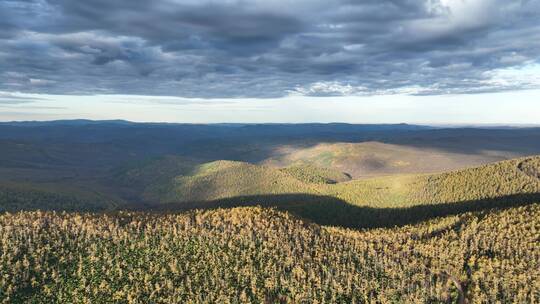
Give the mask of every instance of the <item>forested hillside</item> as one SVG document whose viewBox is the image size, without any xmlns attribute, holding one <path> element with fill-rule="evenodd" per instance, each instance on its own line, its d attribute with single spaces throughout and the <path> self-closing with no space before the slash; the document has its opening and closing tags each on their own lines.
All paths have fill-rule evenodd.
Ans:
<svg viewBox="0 0 540 304">
<path fill-rule="evenodd" d="M 432 175 L 401 175 L 360 180 L 349 180 L 346 174 L 328 169 L 323 169 L 310 165 L 295 165 L 281 169 L 239 162 L 219 161 L 198 165 L 183 159 L 169 157 L 149 162 L 141 166 L 125 171 L 119 176 L 119 180 L 132 185 L 140 185 L 142 191 L 140 195 L 147 204 L 145 208 L 174 211 L 195 208 L 209 208 L 257 205 L 278 207 L 322 224 L 361 228 L 386 226 L 409 223 L 444 215 L 520 204 L 540 199 L 540 180 L 523 170 L 526 163 L 530 171 L 536 169 L 539 157 L 524 158 L 500 162 L 479 167 Z"/>
<path fill-rule="evenodd" d="M 236 303 L 361 303 L 373 301 L 380 303 L 437 303 L 460 302 L 466 298 L 472 303 L 502 302 L 535 303 L 540 297 L 540 252 L 538 245 L 540 234 L 540 204 L 535 204 L 498 211 L 467 213 L 431 220 L 424 223 L 397 228 L 360 231 L 321 227 L 275 210 L 256 208 L 240 208 L 190 212 L 179 214 L 118 213 L 113 215 L 39 212 L 24 212 L 0 215 L 0 274 L 0 299 L 5 303 L 183 303 L 231 302 Z"/>
<path fill-rule="evenodd" d="M 78 191 L 74 191 L 74 189 L 56 189 L 50 185 L 48 189 L 42 185 L 36 185 L 27 183 L 21 184 L 6 183 L 0 185 L 0 212 L 10 211 L 11 212 L 23 210 L 47 210 L 70 211 L 101 211 L 114 210 L 120 207 L 120 202 L 97 193 Z"/>
</svg>

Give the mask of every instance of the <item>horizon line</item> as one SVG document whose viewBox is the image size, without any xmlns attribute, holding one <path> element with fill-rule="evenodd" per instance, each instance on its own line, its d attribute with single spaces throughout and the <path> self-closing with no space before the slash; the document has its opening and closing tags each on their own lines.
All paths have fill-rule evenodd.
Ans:
<svg viewBox="0 0 540 304">
<path fill-rule="evenodd" d="M 348 122 L 341 122 L 337 121 L 329 122 L 312 121 L 308 122 L 274 122 L 270 121 L 266 122 L 190 122 L 147 121 L 136 121 L 124 119 L 98 119 L 75 118 L 71 119 L 36 120 L 0 120 L 0 124 L 22 124 L 41 123 L 45 124 L 50 123 L 70 122 L 111 123 L 142 124 L 185 125 L 308 125 L 312 124 L 323 125 L 334 125 L 338 124 L 345 125 L 404 125 L 413 126 L 436 127 L 444 128 L 445 127 L 519 127 L 524 128 L 533 127 L 540 127 L 540 123 L 536 124 L 526 123 L 421 123 L 399 122 L 380 122 L 376 123 Z"/>
</svg>

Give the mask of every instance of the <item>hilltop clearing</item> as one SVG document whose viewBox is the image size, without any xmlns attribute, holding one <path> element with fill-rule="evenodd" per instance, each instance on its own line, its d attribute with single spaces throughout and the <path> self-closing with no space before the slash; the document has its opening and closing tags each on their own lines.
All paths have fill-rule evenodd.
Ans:
<svg viewBox="0 0 540 304">
<path fill-rule="evenodd" d="M 389 175 L 402 174 L 431 173 L 439 173 L 447 171 L 476 166 L 499 161 L 518 156 L 518 154 L 499 151 L 493 151 L 487 150 L 475 153 L 466 153 L 438 148 L 431 148 L 373 142 L 363 142 L 359 143 L 320 143 L 309 147 L 287 146 L 281 146 L 276 148 L 273 156 L 261 162 L 262 164 L 280 167 L 285 167 L 296 164 L 310 164 L 314 166 L 346 172 L 354 178 L 366 178 Z"/>
</svg>

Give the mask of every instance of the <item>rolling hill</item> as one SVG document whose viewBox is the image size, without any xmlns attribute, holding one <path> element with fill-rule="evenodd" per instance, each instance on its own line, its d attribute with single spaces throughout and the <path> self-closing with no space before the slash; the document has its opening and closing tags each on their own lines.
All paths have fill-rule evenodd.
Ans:
<svg viewBox="0 0 540 304">
<path fill-rule="evenodd" d="M 324 184 L 334 184 L 351 180 L 351 176 L 349 174 L 335 170 L 326 168 L 317 167 L 311 164 L 297 164 L 281 169 L 281 171 L 291 175 L 297 179 L 307 183 Z"/>
<path fill-rule="evenodd" d="M 121 201 L 101 193 L 95 191 L 91 191 L 69 185 L 55 184 L 17 183 L 4 182 L 0 184 L 0 212 L 14 212 L 22 210 L 41 210 L 72 211 L 110 211 L 118 208 L 122 205 Z"/>
<path fill-rule="evenodd" d="M 168 157 L 148 162 L 144 165 L 123 172 L 118 179 L 133 185 L 143 185 L 140 195 L 151 209 L 168 210 L 182 210 L 194 208 L 209 208 L 253 205 L 274 206 L 294 213 L 322 224 L 352 227 L 373 227 L 399 225 L 449 214 L 514 205 L 533 200 L 540 195 L 540 180 L 528 172 L 536 172 L 540 157 L 521 158 L 467 169 L 438 174 L 401 175 L 359 180 L 348 180 L 347 175 L 336 171 L 318 168 L 311 165 L 296 165 L 281 169 L 232 161 L 218 161 L 198 165 L 182 158 Z M 414 207 L 416 214 L 401 209 Z"/>
<path fill-rule="evenodd" d="M 345 173 L 308 164 L 295 164 L 289 167 L 277 168 L 234 161 L 216 161 L 205 163 L 184 157 L 168 156 L 117 168 L 107 179 L 95 179 L 74 183 L 64 181 L 35 183 L 29 182 L 1 182 L 0 210 L 10 211 L 25 210 L 71 210 L 101 211 L 119 209 L 177 211 L 199 208 L 211 208 L 260 205 L 279 208 L 320 224 L 355 228 L 388 227 L 413 223 L 436 217 L 464 212 L 519 205 L 526 202 L 535 201 L 540 194 L 540 183 L 538 176 L 540 165 L 540 157 L 530 157 L 504 161 L 473 168 L 437 174 L 420 174 L 398 175 L 356 180 L 351 180 Z"/>
<path fill-rule="evenodd" d="M 311 165 L 296 165 L 279 169 L 234 161 L 217 161 L 201 164 L 179 157 L 170 156 L 147 162 L 142 165 L 122 171 L 116 176 L 121 182 L 138 187 L 146 187 L 143 192 L 146 199 L 159 203 L 184 202 L 197 202 L 253 195 L 290 194 L 317 194 L 334 196 L 355 205 L 361 205 L 383 207 L 401 207 L 422 204 L 446 203 L 493 198 L 515 194 L 534 193 L 540 192 L 540 181 L 536 175 L 540 169 L 540 156 L 521 158 L 499 162 L 478 167 L 435 174 L 398 175 L 359 180 L 352 180 L 344 173 Z"/>
<path fill-rule="evenodd" d="M 540 192 L 540 180 L 524 171 L 523 167 L 526 163 L 529 169 L 538 171 L 540 156 L 529 157 L 503 161 L 478 167 L 435 174 L 403 175 L 392 176 L 361 180 L 356 180 L 327 188 L 330 194 L 357 205 L 365 205 L 383 207 L 399 207 L 423 204 L 430 204 L 447 203 L 495 198 L 517 194 L 534 194 Z"/>
<path fill-rule="evenodd" d="M 437 173 L 481 165 L 511 158 L 518 157 L 519 153 L 491 150 L 486 150 L 475 153 L 467 153 L 463 151 L 451 151 L 439 148 L 416 147 L 411 145 L 385 143 L 372 141 L 356 143 L 319 143 L 306 147 L 290 146 L 285 145 L 276 148 L 272 156 L 262 161 L 262 164 L 278 167 L 285 167 L 295 164 L 310 164 L 322 168 L 327 168 L 348 173 L 354 178 L 366 178 L 389 175 L 400 174 Z"/>
<path fill-rule="evenodd" d="M 155 160 L 141 166 L 124 171 L 119 177 L 120 182 L 143 186 L 142 196 L 145 201 L 152 203 L 202 202 L 244 196 L 296 193 L 317 193 L 316 186 L 298 179 L 284 171 L 264 166 L 259 166 L 243 162 L 231 161 L 217 161 L 200 164 L 178 157 L 169 156 Z"/>
</svg>

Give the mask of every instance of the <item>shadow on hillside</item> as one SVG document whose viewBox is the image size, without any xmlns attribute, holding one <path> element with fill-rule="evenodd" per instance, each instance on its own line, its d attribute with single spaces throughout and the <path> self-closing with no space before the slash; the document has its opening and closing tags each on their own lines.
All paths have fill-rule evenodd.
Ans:
<svg viewBox="0 0 540 304">
<path fill-rule="evenodd" d="M 226 208 L 245 206 L 254 206 L 275 207 L 280 210 L 289 211 L 303 218 L 321 225 L 341 226 L 347 228 L 385 228 L 413 224 L 439 217 L 459 214 L 467 212 L 501 209 L 526 205 L 540 202 L 540 193 L 533 193 L 529 194 L 518 194 L 486 199 L 440 204 L 419 205 L 405 208 L 377 208 L 352 205 L 342 200 L 332 197 L 307 194 L 292 194 L 243 196 L 213 201 L 169 204 L 149 207 L 150 210 L 159 211 L 182 211 L 192 209 L 203 209 Z"/>
</svg>

